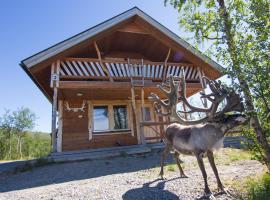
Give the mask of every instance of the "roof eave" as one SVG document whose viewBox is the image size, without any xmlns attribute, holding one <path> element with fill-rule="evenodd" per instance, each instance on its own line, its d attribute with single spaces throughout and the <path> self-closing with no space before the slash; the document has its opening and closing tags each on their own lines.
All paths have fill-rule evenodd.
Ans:
<svg viewBox="0 0 270 200">
<path fill-rule="evenodd" d="M 52 102 L 52 101 L 49 94 L 44 90 L 38 82 L 33 76 L 27 67 L 22 61 L 21 63 L 18 64 L 22 67 L 22 68 L 27 74 L 36 85 L 41 91 L 48 100 L 51 104 Z"/>
<path fill-rule="evenodd" d="M 105 30 L 110 28 L 117 24 L 134 16 L 137 15 L 169 37 L 174 41 L 205 62 L 218 71 L 222 74 L 224 74 L 225 70 L 221 65 L 212 60 L 197 49 L 195 48 L 180 37 L 171 31 L 151 17 L 138 8 L 135 7 L 110 19 L 89 29 L 78 34 L 59 43 L 40 52 L 30 57 L 23 60 L 22 63 L 28 68 L 30 68 L 41 62 L 46 60 L 51 57 L 56 55 L 67 49 L 84 41 L 104 31 Z"/>
</svg>

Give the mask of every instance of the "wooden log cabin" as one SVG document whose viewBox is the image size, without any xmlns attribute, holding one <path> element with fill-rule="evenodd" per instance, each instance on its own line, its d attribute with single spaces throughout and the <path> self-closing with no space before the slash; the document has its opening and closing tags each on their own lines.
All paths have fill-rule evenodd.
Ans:
<svg viewBox="0 0 270 200">
<path fill-rule="evenodd" d="M 205 85 L 200 77 L 204 75 L 212 79 L 221 77 L 222 67 L 207 57 L 142 11 L 135 7 L 108 20 L 21 61 L 21 66 L 52 104 L 52 151 L 56 152 L 128 145 L 142 144 L 159 141 L 162 136 L 164 129 L 165 119 L 155 115 L 152 103 L 147 99 L 151 91 L 161 95 L 156 85 L 163 82 L 169 74 L 179 76 L 180 68 L 184 67 L 187 84 L 187 97 L 203 89 Z"/>
</svg>

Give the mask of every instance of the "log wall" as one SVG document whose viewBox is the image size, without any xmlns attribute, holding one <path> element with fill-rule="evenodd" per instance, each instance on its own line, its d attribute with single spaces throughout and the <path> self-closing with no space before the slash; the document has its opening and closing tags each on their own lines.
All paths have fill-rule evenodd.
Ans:
<svg viewBox="0 0 270 200">
<path fill-rule="evenodd" d="M 100 135 L 94 134 L 91 140 L 89 140 L 88 121 L 89 121 L 88 116 L 88 106 L 85 107 L 85 112 L 77 112 L 67 111 L 64 105 L 63 113 L 63 117 L 62 148 L 63 151 L 78 150 L 93 148 L 110 147 L 119 146 L 119 142 L 122 145 L 133 145 L 138 144 L 136 130 L 134 131 L 134 135 L 133 137 L 131 131 L 119 132 L 111 132 Z M 72 107 L 81 107 L 83 101 L 76 101 L 68 101 L 71 108 Z M 132 118 L 129 123 L 135 123 Z M 82 115 L 82 118 L 79 118 L 79 115 Z M 132 126 L 135 127 L 135 125 Z"/>
</svg>

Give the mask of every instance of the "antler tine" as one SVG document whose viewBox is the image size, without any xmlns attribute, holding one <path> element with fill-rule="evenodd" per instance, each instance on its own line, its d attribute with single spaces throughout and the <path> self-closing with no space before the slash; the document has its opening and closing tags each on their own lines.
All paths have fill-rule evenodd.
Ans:
<svg viewBox="0 0 270 200">
<path fill-rule="evenodd" d="M 154 108 L 157 115 L 162 116 L 167 116 L 171 115 L 171 112 L 163 113 L 162 110 L 161 106 L 155 102 L 154 103 Z"/>
<path fill-rule="evenodd" d="M 187 99 L 186 96 L 186 87 L 185 74 L 184 69 L 182 66 L 180 73 L 179 90 L 180 88 L 180 100 L 182 100 L 185 105 L 191 110 L 194 112 L 210 112 L 211 110 L 211 108 L 206 108 L 208 109 L 196 107 L 190 104 Z"/>
<path fill-rule="evenodd" d="M 150 96 L 148 98 L 153 101 L 154 101 L 154 103 L 160 104 L 162 106 L 168 109 L 170 108 L 170 103 L 165 103 L 165 101 L 160 99 L 156 94 L 152 93 L 150 93 Z"/>
</svg>

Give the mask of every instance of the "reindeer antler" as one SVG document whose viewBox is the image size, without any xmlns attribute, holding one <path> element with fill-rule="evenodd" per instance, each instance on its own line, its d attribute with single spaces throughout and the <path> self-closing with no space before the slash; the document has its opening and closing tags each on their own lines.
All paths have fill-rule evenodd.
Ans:
<svg viewBox="0 0 270 200">
<path fill-rule="evenodd" d="M 242 110 L 242 106 L 238 106 L 241 104 L 240 96 L 235 93 L 230 92 L 220 81 L 211 80 L 206 77 L 202 77 L 206 82 L 209 86 L 211 93 L 207 94 L 201 93 L 201 98 L 204 98 L 211 102 L 211 106 L 208 108 L 203 108 L 194 106 L 189 103 L 186 96 L 186 86 L 185 73 L 183 67 L 180 72 L 179 82 L 175 81 L 172 75 L 169 76 L 169 84 L 164 84 L 156 86 L 166 95 L 167 99 L 163 100 L 158 97 L 158 95 L 151 93 L 149 98 L 154 102 L 154 107 L 157 114 L 164 116 L 170 115 L 178 122 L 185 125 L 192 125 L 202 123 L 207 121 L 211 121 L 215 117 L 220 116 L 226 112 L 234 110 Z M 194 113 L 197 112 L 202 112 L 208 114 L 204 118 L 196 120 L 190 121 L 186 120 L 181 117 L 181 114 L 190 113 Z M 187 111 L 178 111 L 176 106 L 181 100 L 189 110 Z M 218 112 L 217 111 L 219 105 L 226 97 L 227 104 L 222 111 Z M 165 113 L 162 112 L 162 107 L 168 111 Z"/>
</svg>

